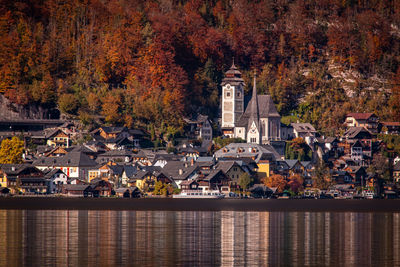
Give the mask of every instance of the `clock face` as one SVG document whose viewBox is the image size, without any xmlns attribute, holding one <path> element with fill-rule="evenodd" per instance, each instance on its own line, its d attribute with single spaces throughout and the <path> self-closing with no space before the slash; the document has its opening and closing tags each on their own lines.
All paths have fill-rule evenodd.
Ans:
<svg viewBox="0 0 400 267">
<path fill-rule="evenodd" d="M 256 133 L 256 129 L 252 127 L 250 130 L 250 133 L 255 134 Z"/>
</svg>

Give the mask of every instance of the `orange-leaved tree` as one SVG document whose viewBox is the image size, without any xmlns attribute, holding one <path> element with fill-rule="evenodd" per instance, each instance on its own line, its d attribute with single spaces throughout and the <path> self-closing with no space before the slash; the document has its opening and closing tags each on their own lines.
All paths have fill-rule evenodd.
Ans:
<svg viewBox="0 0 400 267">
<path fill-rule="evenodd" d="M 285 178 L 281 175 L 277 174 L 275 174 L 268 177 L 267 177 L 263 180 L 265 185 L 266 185 L 271 188 L 276 186 L 278 194 L 279 193 L 282 193 L 285 188 L 287 184 L 287 182 Z"/>
<path fill-rule="evenodd" d="M 291 190 L 295 193 L 296 193 L 302 190 L 303 188 L 303 186 L 304 180 L 302 176 L 298 174 L 293 174 L 289 179 L 288 185 Z"/>
</svg>

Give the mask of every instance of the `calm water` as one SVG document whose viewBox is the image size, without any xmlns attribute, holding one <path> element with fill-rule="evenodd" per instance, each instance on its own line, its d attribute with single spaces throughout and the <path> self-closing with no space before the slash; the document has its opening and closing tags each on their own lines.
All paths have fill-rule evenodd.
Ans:
<svg viewBox="0 0 400 267">
<path fill-rule="evenodd" d="M 364 213 L 244 212 L 225 211 L 219 212 L 122 211 L 83 211 L 0 210 L 0 266 L 216 266 L 341 266 L 400 266 L 400 213 Z"/>
</svg>

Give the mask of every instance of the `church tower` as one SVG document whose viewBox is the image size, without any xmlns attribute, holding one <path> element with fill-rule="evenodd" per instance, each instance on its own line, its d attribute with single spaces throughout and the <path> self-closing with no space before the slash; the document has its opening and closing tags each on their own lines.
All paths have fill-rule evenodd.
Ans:
<svg viewBox="0 0 400 267">
<path fill-rule="evenodd" d="M 223 134 L 234 138 L 234 129 L 239 119 L 244 111 L 244 81 L 241 76 L 241 72 L 238 70 L 233 61 L 233 63 L 229 70 L 225 73 L 225 77 L 222 81 L 221 85 L 222 87 L 222 95 L 221 102 L 222 116 L 221 127 Z"/>
<path fill-rule="evenodd" d="M 247 130 L 248 128 L 247 137 L 247 143 L 254 143 L 258 144 L 260 143 L 261 131 L 260 127 L 261 127 L 259 115 L 259 111 L 258 100 L 256 85 L 256 73 L 254 73 L 254 77 L 253 88 L 252 97 L 249 104 L 250 106 L 250 116 L 248 121 Z"/>
</svg>

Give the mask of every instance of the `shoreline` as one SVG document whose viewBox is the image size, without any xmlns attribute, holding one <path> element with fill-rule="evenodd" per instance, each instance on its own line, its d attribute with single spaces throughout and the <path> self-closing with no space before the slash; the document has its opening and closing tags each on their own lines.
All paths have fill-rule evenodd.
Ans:
<svg viewBox="0 0 400 267">
<path fill-rule="evenodd" d="M 400 200 L 355 200 L 307 199 L 291 200 L 269 199 L 181 199 L 159 198 L 137 199 L 111 198 L 78 198 L 56 197 L 0 197 L 0 210 L 88 210 L 125 210 L 148 211 L 255 211 L 278 212 L 384 212 L 400 212 Z"/>
</svg>

